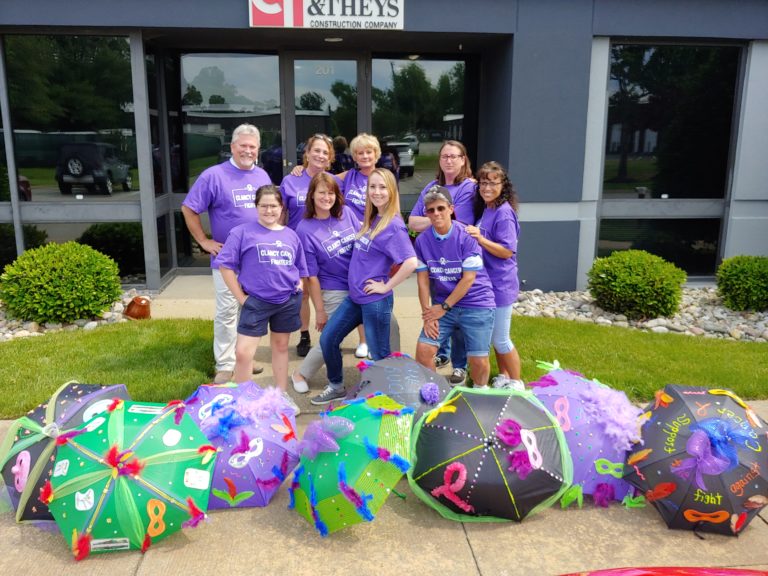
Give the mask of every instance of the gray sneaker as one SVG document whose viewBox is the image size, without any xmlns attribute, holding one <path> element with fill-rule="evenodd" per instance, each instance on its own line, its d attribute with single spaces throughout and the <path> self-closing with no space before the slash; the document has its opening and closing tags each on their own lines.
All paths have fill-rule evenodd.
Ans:
<svg viewBox="0 0 768 576">
<path fill-rule="evenodd" d="M 449 377 L 449 381 L 452 386 L 456 386 L 465 385 L 467 377 L 466 370 L 461 368 L 454 368 L 452 373 Z"/>
<path fill-rule="evenodd" d="M 296 403 L 287 391 L 283 391 L 282 394 L 288 405 L 290 409 L 294 411 L 294 416 L 296 417 L 302 412 Z"/>
<path fill-rule="evenodd" d="M 329 385 L 327 385 L 323 391 L 318 395 L 310 399 L 310 403 L 313 405 L 325 405 L 335 400 L 340 400 L 346 398 L 346 393 L 345 389 L 336 389 Z"/>
</svg>

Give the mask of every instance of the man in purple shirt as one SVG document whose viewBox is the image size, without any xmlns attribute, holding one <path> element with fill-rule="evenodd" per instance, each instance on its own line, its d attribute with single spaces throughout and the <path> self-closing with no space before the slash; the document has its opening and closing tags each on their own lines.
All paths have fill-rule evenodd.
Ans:
<svg viewBox="0 0 768 576">
<path fill-rule="evenodd" d="M 237 337 L 237 322 L 240 306 L 225 284 L 216 264 L 212 261 L 221 250 L 231 229 L 246 222 L 256 222 L 258 217 L 254 201 L 256 191 L 260 186 L 271 183 L 269 176 L 257 164 L 260 141 L 260 133 L 254 125 L 242 124 L 233 131 L 230 148 L 232 153 L 231 159 L 203 171 L 190 189 L 182 205 L 182 213 L 190 233 L 201 248 L 211 255 L 212 273 L 216 295 L 213 348 L 216 365 L 215 383 L 223 383 L 232 379 L 235 363 L 235 344 Z M 212 239 L 208 237 L 203 227 L 200 215 L 206 211 L 209 217 Z M 262 367 L 255 367 L 254 372 L 262 372 Z"/>
<path fill-rule="evenodd" d="M 482 253 L 477 241 L 466 232 L 465 225 L 453 220 L 453 201 L 450 193 L 445 187 L 435 186 L 424 195 L 425 211 L 431 224 L 416 240 L 418 294 L 423 313 L 424 327 L 419 337 L 416 352 L 416 360 L 425 367 L 434 369 L 433 357 L 437 351 L 442 334 L 449 334 L 457 328 L 463 335 L 470 367 L 475 387 L 487 388 L 490 373 L 489 354 L 495 311 L 494 291 L 489 278 L 483 266 Z M 435 296 L 430 298 L 431 291 Z"/>
</svg>

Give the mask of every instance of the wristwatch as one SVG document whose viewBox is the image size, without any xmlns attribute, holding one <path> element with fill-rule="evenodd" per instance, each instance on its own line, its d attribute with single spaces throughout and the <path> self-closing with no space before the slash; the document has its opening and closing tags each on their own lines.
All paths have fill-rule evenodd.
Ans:
<svg viewBox="0 0 768 576">
<path fill-rule="evenodd" d="M 453 307 L 446 302 L 442 302 L 441 305 L 442 309 L 446 311 L 450 311 L 452 308 Z"/>
</svg>

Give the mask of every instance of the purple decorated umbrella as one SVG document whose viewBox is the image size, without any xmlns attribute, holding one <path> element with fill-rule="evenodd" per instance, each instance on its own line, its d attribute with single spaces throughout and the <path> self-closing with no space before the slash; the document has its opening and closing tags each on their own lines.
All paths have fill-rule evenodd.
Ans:
<svg viewBox="0 0 768 576">
<path fill-rule="evenodd" d="M 266 506 L 298 462 L 298 455 L 294 413 L 279 390 L 275 388 L 262 389 L 252 381 L 241 384 L 203 385 L 186 402 L 189 413 L 219 452 L 214 472 L 209 509 L 220 508 Z"/>
<path fill-rule="evenodd" d="M 552 413 L 561 425 L 573 459 L 573 485 L 561 502 L 564 508 L 575 500 L 581 505 L 583 494 L 592 495 L 595 505 L 608 506 L 612 500 L 622 501 L 627 496 L 630 504 L 633 490 L 631 486 L 622 479 L 625 454 L 640 438 L 638 420 L 641 410 L 630 403 L 625 394 L 593 380 L 589 380 L 577 372 L 560 369 L 559 364 L 556 360 L 554 364 L 538 363 L 538 367 L 548 369 L 548 373 L 529 385 L 537 397 Z"/>
</svg>

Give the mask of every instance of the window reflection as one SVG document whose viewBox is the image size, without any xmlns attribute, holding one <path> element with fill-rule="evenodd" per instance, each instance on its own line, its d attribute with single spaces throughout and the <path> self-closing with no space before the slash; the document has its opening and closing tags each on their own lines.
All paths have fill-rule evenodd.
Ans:
<svg viewBox="0 0 768 576">
<path fill-rule="evenodd" d="M 438 168 L 438 154 L 441 143 L 446 139 L 462 140 L 464 136 L 464 83 L 466 67 L 464 61 L 445 60 L 372 59 L 372 86 L 373 130 L 381 142 L 383 150 L 394 154 L 398 162 L 403 211 L 409 211 L 423 188 L 434 178 Z"/>
<path fill-rule="evenodd" d="M 736 47 L 660 46 L 613 44 L 611 49 L 608 122 L 604 179 L 604 198 L 723 198 L 725 194 L 732 118 L 740 49 Z"/>
<path fill-rule="evenodd" d="M 133 112 L 129 43 L 125 37 L 71 36 L 6 36 L 6 56 L 11 118 L 13 122 L 15 154 L 18 172 L 29 180 L 31 201 L 63 201 L 93 197 L 88 199 L 138 199 L 135 136 Z"/>
</svg>

